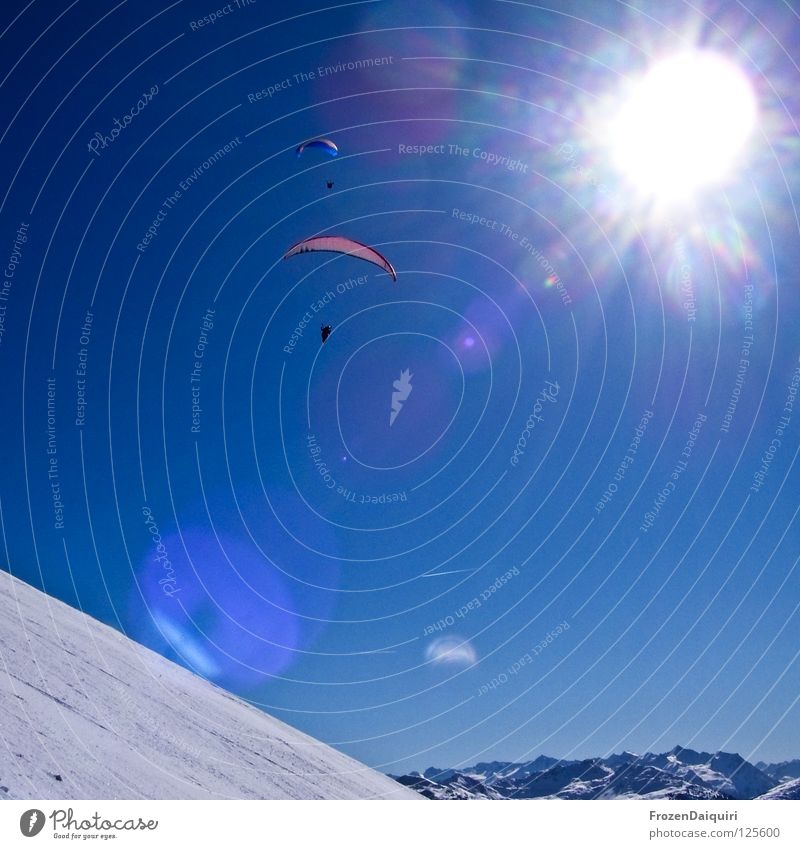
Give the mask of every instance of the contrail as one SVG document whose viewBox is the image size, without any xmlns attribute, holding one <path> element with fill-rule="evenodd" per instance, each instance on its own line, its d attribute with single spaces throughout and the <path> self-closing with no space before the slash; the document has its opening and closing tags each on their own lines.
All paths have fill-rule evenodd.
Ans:
<svg viewBox="0 0 800 849">
<path fill-rule="evenodd" d="M 464 573 L 469 572 L 473 572 L 473 569 L 465 569 L 463 570 L 454 570 L 445 572 L 441 572 L 423 573 L 421 577 L 428 577 L 443 576 L 447 575 Z"/>
</svg>

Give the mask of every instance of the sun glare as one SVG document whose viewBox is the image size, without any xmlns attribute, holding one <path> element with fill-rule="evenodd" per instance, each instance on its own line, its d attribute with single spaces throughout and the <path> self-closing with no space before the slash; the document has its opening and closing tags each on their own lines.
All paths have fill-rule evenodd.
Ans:
<svg viewBox="0 0 800 849">
<path fill-rule="evenodd" d="M 615 165 L 638 191 L 660 201 L 685 200 L 703 187 L 717 183 L 729 174 L 756 122 L 757 110 L 755 95 L 747 78 L 736 66 L 717 54 L 701 52 L 676 55 L 655 65 L 635 87 L 610 124 L 608 140 Z"/>
</svg>

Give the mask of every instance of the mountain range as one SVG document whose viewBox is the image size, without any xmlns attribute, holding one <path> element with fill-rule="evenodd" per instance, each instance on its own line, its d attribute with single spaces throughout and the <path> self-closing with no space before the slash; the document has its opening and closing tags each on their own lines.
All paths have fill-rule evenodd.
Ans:
<svg viewBox="0 0 800 849">
<path fill-rule="evenodd" d="M 665 753 L 634 754 L 629 752 L 581 760 L 560 760 L 542 755 L 531 761 L 519 763 L 495 761 L 457 769 L 428 769 L 392 778 L 431 799 L 665 799 L 688 800 L 800 799 L 800 760 L 771 764 L 759 762 L 754 766 L 737 754 L 724 752 L 708 753 L 677 746 Z"/>
</svg>

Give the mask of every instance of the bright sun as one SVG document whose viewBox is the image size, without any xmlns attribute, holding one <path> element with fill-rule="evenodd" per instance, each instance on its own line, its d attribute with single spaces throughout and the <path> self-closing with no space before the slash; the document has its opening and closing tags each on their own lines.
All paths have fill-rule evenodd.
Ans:
<svg viewBox="0 0 800 849">
<path fill-rule="evenodd" d="M 755 96 L 750 83 L 739 69 L 722 57 L 711 53 L 695 52 L 673 56 L 655 65 L 641 80 L 610 124 L 609 141 L 615 164 L 641 193 L 661 201 L 685 200 L 704 186 L 715 183 L 728 174 L 756 121 L 757 110 Z"/>
</svg>

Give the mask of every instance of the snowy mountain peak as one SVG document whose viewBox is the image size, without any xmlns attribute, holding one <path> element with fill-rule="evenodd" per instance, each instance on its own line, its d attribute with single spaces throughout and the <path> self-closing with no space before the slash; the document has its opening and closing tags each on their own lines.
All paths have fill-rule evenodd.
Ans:
<svg viewBox="0 0 800 849">
<path fill-rule="evenodd" d="M 793 760 L 770 764 L 759 761 L 755 766 L 766 774 L 780 781 L 786 781 L 791 779 L 800 778 L 800 759 Z"/>
<path fill-rule="evenodd" d="M 689 765 L 704 764 L 709 762 L 713 756 L 709 753 L 705 752 L 698 752 L 694 750 L 682 747 L 678 745 L 673 748 L 668 754 L 672 756 L 678 762 Z"/>
<path fill-rule="evenodd" d="M 616 767 L 622 765 L 631 763 L 640 759 L 640 755 L 626 751 L 624 751 L 618 754 L 613 754 L 603 760 L 607 765 Z"/>
</svg>

